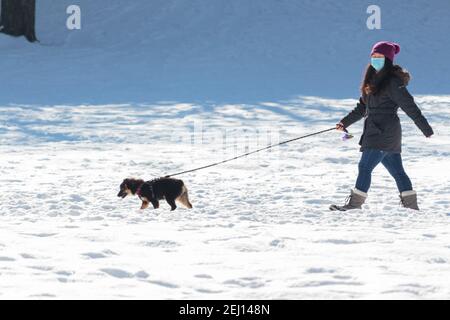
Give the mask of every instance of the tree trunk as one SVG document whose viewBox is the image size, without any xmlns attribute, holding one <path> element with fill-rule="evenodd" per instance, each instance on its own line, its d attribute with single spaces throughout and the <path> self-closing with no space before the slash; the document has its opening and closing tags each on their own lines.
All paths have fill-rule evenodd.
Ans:
<svg viewBox="0 0 450 320">
<path fill-rule="evenodd" d="M 1 8 L 0 31 L 6 34 L 14 36 L 24 36 L 31 42 L 37 41 L 35 33 L 35 8 L 36 10 L 35 0 L 1 0 Z"/>
</svg>

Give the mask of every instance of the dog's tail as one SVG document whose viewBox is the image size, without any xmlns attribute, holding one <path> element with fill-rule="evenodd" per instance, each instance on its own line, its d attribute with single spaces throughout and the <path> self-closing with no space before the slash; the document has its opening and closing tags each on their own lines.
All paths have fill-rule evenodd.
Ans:
<svg viewBox="0 0 450 320">
<path fill-rule="evenodd" d="M 179 202 L 183 204 L 186 207 L 190 209 L 194 208 L 193 207 L 189 200 L 188 193 L 188 191 L 185 185 L 183 184 L 182 188 L 182 192 L 180 196 L 178 198 Z"/>
</svg>

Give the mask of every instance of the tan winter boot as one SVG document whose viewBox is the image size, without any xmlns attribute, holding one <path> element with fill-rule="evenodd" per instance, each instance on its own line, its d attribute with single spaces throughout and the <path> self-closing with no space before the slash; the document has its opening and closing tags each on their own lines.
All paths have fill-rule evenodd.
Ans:
<svg viewBox="0 0 450 320">
<path fill-rule="evenodd" d="M 420 210 L 419 209 L 417 201 L 417 193 L 413 190 L 408 190 L 410 191 L 405 191 L 400 194 L 401 203 L 403 206 L 403 207 L 412 209 L 416 210 Z"/>
<path fill-rule="evenodd" d="M 351 190 L 351 195 L 347 197 L 345 201 L 345 205 L 341 206 L 336 205 L 332 205 L 330 206 L 330 210 L 334 211 L 338 210 L 339 211 L 345 211 L 355 209 L 361 209 L 362 205 L 365 201 L 367 197 L 367 193 L 361 191 L 355 188 L 356 189 Z"/>
</svg>

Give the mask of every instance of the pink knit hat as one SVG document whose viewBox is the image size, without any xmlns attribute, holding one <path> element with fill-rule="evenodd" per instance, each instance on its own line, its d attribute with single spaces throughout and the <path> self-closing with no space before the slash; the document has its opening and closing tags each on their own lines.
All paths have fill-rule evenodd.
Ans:
<svg viewBox="0 0 450 320">
<path fill-rule="evenodd" d="M 390 59 L 393 63 L 394 59 L 394 56 L 400 52 L 400 48 L 399 44 L 392 42 L 384 41 L 382 41 L 375 44 L 372 49 L 371 54 L 372 55 L 375 53 L 383 54 L 386 58 Z"/>
</svg>

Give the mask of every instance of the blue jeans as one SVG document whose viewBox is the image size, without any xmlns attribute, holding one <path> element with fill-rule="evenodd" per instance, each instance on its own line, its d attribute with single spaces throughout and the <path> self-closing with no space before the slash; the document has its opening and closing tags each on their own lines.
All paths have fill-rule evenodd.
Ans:
<svg viewBox="0 0 450 320">
<path fill-rule="evenodd" d="M 401 153 L 394 153 L 373 149 L 367 149 L 363 151 L 358 167 L 359 172 L 355 187 L 359 190 L 367 193 L 370 187 L 371 181 L 371 174 L 375 167 L 381 162 L 395 180 L 399 191 L 402 192 L 412 190 L 412 184 L 409 178 L 405 172 L 402 164 Z"/>
</svg>

